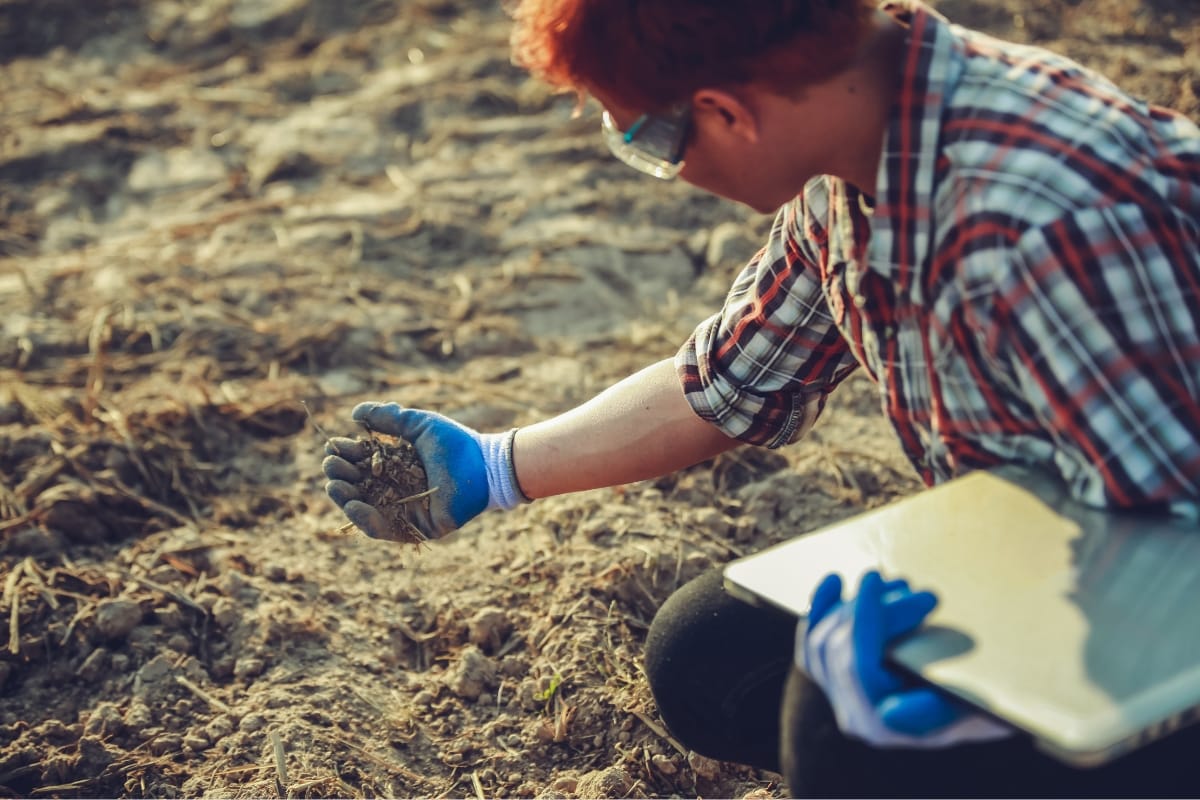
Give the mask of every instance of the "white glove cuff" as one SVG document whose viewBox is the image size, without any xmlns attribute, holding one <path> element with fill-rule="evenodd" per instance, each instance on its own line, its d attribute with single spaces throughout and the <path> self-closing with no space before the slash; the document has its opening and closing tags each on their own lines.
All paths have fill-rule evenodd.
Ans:
<svg viewBox="0 0 1200 800">
<path fill-rule="evenodd" d="M 517 428 L 504 433 L 477 434 L 477 438 L 483 457 L 488 477 L 489 502 L 486 510 L 500 509 L 510 510 L 523 503 L 532 502 L 521 490 L 516 476 L 513 458 L 513 444 Z"/>
</svg>

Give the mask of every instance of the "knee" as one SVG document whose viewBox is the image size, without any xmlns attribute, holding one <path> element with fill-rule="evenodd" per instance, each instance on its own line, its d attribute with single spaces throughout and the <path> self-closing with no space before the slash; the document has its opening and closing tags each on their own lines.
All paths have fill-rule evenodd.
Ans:
<svg viewBox="0 0 1200 800">
<path fill-rule="evenodd" d="M 697 660 L 703 660 L 706 654 L 711 655 L 719 637 L 715 630 L 719 625 L 721 598 L 723 594 L 721 570 L 715 568 L 690 581 L 670 595 L 654 616 L 647 634 L 644 657 L 646 674 L 652 691 L 657 699 L 681 684 L 681 672 L 697 666 Z"/>
<path fill-rule="evenodd" d="M 792 617 L 744 603 L 725 593 L 722 569 L 713 569 L 681 587 L 663 604 L 652 622 L 645 646 L 645 670 L 659 713 L 677 739 L 693 751 L 715 758 L 777 770 L 779 705 L 785 671 L 790 663 L 795 622 Z"/>
</svg>

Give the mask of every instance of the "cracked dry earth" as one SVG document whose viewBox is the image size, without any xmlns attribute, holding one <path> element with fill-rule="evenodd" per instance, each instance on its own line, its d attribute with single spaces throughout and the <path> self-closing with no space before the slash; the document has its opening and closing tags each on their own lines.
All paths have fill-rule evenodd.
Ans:
<svg viewBox="0 0 1200 800">
<path fill-rule="evenodd" d="M 480 518 L 450 540 L 416 546 L 342 532 L 344 520 L 323 495 L 319 463 L 327 435 L 358 435 L 347 415 L 359 400 L 393 399 L 442 411 L 482 430 L 504 430 L 569 408 L 640 367 L 671 354 L 696 322 L 710 312 L 770 221 L 685 187 L 642 180 L 604 153 L 595 107 L 573 118 L 573 99 L 552 95 L 508 63 L 506 21 L 497 3 L 460 0 L 87 0 L 0 0 L 0 785 L 0 796 L 782 797 L 780 777 L 690 754 L 661 725 L 640 671 L 641 645 L 654 610 L 674 588 L 706 568 L 915 490 L 866 379 L 851 379 L 809 440 L 780 452 L 746 450 L 656 481 L 549 500 Z M 1200 118 L 1200 12 L 1192 0 L 946 0 L 937 6 L 954 19 L 1010 38 L 1048 44 L 1102 70 L 1135 92 Z"/>
</svg>

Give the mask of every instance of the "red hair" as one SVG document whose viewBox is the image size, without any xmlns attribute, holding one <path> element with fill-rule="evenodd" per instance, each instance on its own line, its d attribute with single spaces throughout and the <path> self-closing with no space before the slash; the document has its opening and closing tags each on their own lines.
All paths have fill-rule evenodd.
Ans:
<svg viewBox="0 0 1200 800">
<path fill-rule="evenodd" d="M 510 0 L 510 10 L 515 22 L 512 39 L 514 61 L 556 87 L 581 95 L 597 89 L 625 107 L 659 113 L 689 97 L 697 89 L 759 81 L 784 94 L 833 75 L 848 64 L 859 44 L 865 24 L 877 6 L 876 0 Z"/>
</svg>

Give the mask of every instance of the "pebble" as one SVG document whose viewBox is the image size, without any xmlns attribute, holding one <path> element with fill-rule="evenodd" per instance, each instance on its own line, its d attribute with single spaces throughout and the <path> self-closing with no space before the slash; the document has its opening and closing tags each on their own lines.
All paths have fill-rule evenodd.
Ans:
<svg viewBox="0 0 1200 800">
<path fill-rule="evenodd" d="M 134 729 L 141 729 L 150 725 L 153 719 L 152 713 L 148 707 L 142 702 L 135 700 L 126 711 L 124 717 L 124 722 L 127 727 Z"/>
<path fill-rule="evenodd" d="M 265 670 L 265 663 L 263 659 L 256 657 L 244 657 L 236 660 L 233 670 L 234 676 L 240 678 L 251 678 L 259 675 Z"/>
<path fill-rule="evenodd" d="M 97 648 L 87 656 L 76 671 L 76 675 L 81 679 L 89 683 L 97 680 L 103 675 L 110 665 L 110 652 L 104 648 Z"/>
<path fill-rule="evenodd" d="M 212 745 L 207 737 L 194 732 L 189 732 L 183 736 L 182 745 L 186 748 L 194 752 L 199 752 L 207 749 Z"/>
<path fill-rule="evenodd" d="M 448 677 L 448 686 L 457 696 L 475 701 L 486 689 L 496 686 L 497 672 L 495 663 L 474 646 L 468 646 L 463 649 L 457 663 Z"/>
<path fill-rule="evenodd" d="M 618 798 L 625 797 L 629 792 L 634 782 L 624 768 L 611 766 L 604 769 L 588 772 L 580 778 L 574 792 L 575 796 L 583 798 Z"/>
<path fill-rule="evenodd" d="M 255 732 L 265 727 L 267 721 L 264 715 L 257 712 L 251 712 L 242 718 L 238 727 L 241 732 Z"/>
<path fill-rule="evenodd" d="M 134 601 L 126 599 L 104 600 L 98 604 L 95 620 L 96 630 L 102 636 L 108 639 L 122 639 L 141 623 L 144 615 L 140 605 Z"/>
<path fill-rule="evenodd" d="M 125 724 L 115 704 L 108 702 L 100 702 L 88 717 L 83 727 L 83 734 L 90 736 L 110 737 L 120 732 Z"/>
<path fill-rule="evenodd" d="M 190 653 L 192 646 L 192 641 L 188 635 L 178 632 L 171 635 L 167 640 L 165 644 L 165 648 L 184 654 Z"/>
<path fill-rule="evenodd" d="M 176 603 L 172 603 L 155 610 L 155 617 L 165 629 L 174 630 L 183 628 L 185 624 L 185 620 L 183 612 Z"/>
<path fill-rule="evenodd" d="M 170 661 L 163 655 L 158 655 L 143 665 L 135 675 L 135 693 L 146 685 L 158 682 L 172 672 L 173 667 Z"/>
<path fill-rule="evenodd" d="M 650 763 L 658 772 L 667 777 L 671 777 L 678 773 L 678 767 L 669 756 L 659 754 L 651 757 Z"/>
<path fill-rule="evenodd" d="M 212 719 L 204 729 L 206 737 L 213 743 L 217 742 L 232 733 L 235 727 L 233 720 L 227 715 L 223 714 Z"/>
<path fill-rule="evenodd" d="M 241 613 L 237 603 L 226 597 L 221 597 L 214 604 L 212 608 L 213 618 L 218 627 L 224 630 L 232 630 L 241 622 Z"/>
<path fill-rule="evenodd" d="M 183 739 L 181 735 L 173 733 L 167 733 L 156 738 L 149 743 L 149 749 L 155 755 L 160 756 L 178 752 L 182 749 Z"/>
<path fill-rule="evenodd" d="M 500 647 L 513 629 L 513 624 L 505 610 L 495 607 L 486 607 L 477 612 L 468 623 L 468 638 L 470 642 L 478 647 L 486 653 L 495 653 Z"/>
<path fill-rule="evenodd" d="M 97 736 L 91 735 L 82 737 L 78 743 L 79 767 L 89 772 L 100 772 L 115 760 L 117 755 L 113 749 L 107 746 L 101 738 Z"/>
</svg>

